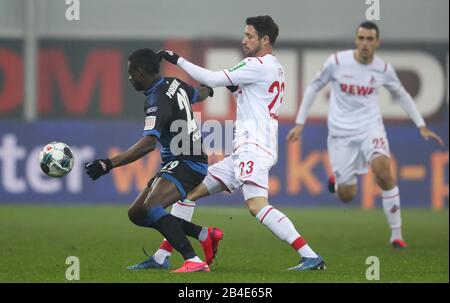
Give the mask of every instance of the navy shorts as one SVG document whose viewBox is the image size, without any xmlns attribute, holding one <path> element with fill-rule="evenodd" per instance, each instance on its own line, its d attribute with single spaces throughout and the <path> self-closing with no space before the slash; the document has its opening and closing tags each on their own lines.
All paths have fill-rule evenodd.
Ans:
<svg viewBox="0 0 450 303">
<path fill-rule="evenodd" d="M 173 183 L 177 188 L 181 195 L 181 200 L 184 200 L 191 191 L 197 186 L 201 184 L 207 173 L 207 164 L 185 160 L 175 160 L 163 163 L 163 167 L 161 169 L 156 175 L 155 177 L 161 177 L 166 179 Z M 149 183 L 149 187 L 153 181 L 153 179 Z"/>
</svg>

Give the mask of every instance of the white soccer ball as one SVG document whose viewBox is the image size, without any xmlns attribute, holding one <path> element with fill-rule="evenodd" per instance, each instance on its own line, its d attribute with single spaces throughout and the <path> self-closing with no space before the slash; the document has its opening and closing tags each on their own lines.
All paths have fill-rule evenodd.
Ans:
<svg viewBox="0 0 450 303">
<path fill-rule="evenodd" d="M 72 170 L 74 163 L 74 157 L 72 151 L 68 145 L 64 143 L 60 142 L 52 142 L 44 146 L 43 150 L 39 153 L 39 161 L 41 169 L 46 175 L 51 177 L 58 178 L 65 176 Z"/>
</svg>

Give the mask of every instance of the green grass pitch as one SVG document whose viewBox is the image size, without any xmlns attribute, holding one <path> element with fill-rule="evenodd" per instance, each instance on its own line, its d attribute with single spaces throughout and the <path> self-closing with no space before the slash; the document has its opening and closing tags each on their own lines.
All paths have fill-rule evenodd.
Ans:
<svg viewBox="0 0 450 303">
<path fill-rule="evenodd" d="M 0 209 L 0 282 L 66 282 L 65 273 L 68 266 L 65 262 L 68 256 L 77 256 L 80 261 L 80 282 L 319 282 L 367 282 L 365 275 L 368 266 L 365 262 L 368 256 L 377 256 L 380 261 L 380 282 L 449 282 L 449 210 L 441 212 L 415 209 L 402 209 L 403 233 L 410 247 L 403 251 L 396 251 L 389 244 L 389 230 L 382 210 L 364 211 L 355 208 L 325 209 L 279 208 L 290 217 L 300 232 L 314 249 L 322 255 L 328 266 L 327 271 L 294 272 L 284 270 L 299 263 L 298 256 L 288 244 L 281 241 L 251 216 L 245 208 L 221 208 L 198 206 L 193 220 L 203 225 L 214 225 L 222 228 L 225 233 L 216 262 L 211 265 L 212 273 L 172 274 L 165 270 L 126 271 L 126 266 L 143 260 L 142 246 L 150 253 L 158 247 L 161 237 L 156 231 L 137 227 L 127 220 L 127 206 L 22 206 L 2 205 Z M 183 261 L 176 252 L 171 259 L 171 268 L 178 268 Z M 203 259 L 202 251 L 196 240 L 192 240 L 195 249 Z"/>
</svg>

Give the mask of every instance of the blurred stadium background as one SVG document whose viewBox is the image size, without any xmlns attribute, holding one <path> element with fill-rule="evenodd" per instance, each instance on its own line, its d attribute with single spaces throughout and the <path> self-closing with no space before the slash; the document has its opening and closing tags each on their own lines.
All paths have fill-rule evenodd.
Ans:
<svg viewBox="0 0 450 303">
<path fill-rule="evenodd" d="M 142 96 L 129 86 L 126 66 L 128 55 L 136 48 L 171 49 L 201 66 L 217 70 L 232 66 L 243 58 L 240 45 L 246 17 L 270 13 L 281 29 L 275 52 L 284 66 L 287 78 L 287 88 L 280 117 L 279 150 L 279 163 L 271 170 L 270 201 L 282 207 L 360 208 L 369 209 L 381 207 L 379 193 L 370 174 L 359 180 L 359 197 L 350 206 L 341 204 L 327 192 L 326 183 L 330 170 L 326 147 L 326 121 L 328 89 L 324 89 L 314 104 L 302 142 L 290 145 L 285 144 L 286 134 L 293 125 L 304 89 L 317 72 L 328 55 L 339 50 L 352 48 L 355 28 L 365 17 L 369 5 L 363 0 L 284 0 L 276 2 L 267 0 L 227 1 L 195 0 L 191 1 L 135 0 L 80 0 L 80 20 L 67 21 L 66 12 L 74 1 L 54 0 L 0 0 L 0 210 L 6 216 L 17 205 L 120 205 L 125 215 L 125 209 L 159 167 L 159 153 L 155 153 L 128 166 L 120 168 L 94 183 L 84 175 L 83 162 L 125 150 L 139 139 L 143 125 Z M 448 204 L 449 50 L 449 2 L 445 0 L 380 0 L 380 20 L 376 21 L 380 28 L 382 45 L 378 55 L 395 66 L 404 85 L 411 94 L 430 128 L 444 138 L 445 148 L 423 140 L 415 126 L 387 92 L 383 91 L 381 103 L 402 198 L 403 209 L 414 208 L 447 212 L 444 218 L 448 279 Z M 49 141 L 63 141 L 72 147 L 76 156 L 74 170 L 64 179 L 49 179 L 41 173 L 37 159 L 40 148 Z M 235 108 L 233 99 L 226 89 L 217 88 L 214 98 L 194 107 L 200 121 L 233 119 Z M 202 206 L 242 206 L 242 194 L 218 195 L 204 199 Z M 164 63 L 161 74 L 179 77 L 192 84 L 196 84 L 182 70 Z M 221 157 L 210 157 L 210 163 L 217 161 Z M 4 230 L 7 224 L 0 221 L 0 229 Z M 211 130 L 204 129 L 205 136 Z"/>
</svg>

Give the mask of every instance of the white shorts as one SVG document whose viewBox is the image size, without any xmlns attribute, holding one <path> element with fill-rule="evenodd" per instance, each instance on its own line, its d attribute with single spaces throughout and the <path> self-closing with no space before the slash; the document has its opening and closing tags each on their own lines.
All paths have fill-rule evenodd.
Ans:
<svg viewBox="0 0 450 303">
<path fill-rule="evenodd" d="M 269 175 L 269 171 L 275 162 L 272 156 L 262 149 L 255 145 L 245 145 L 237 149 L 234 153 L 209 167 L 207 176 L 203 182 L 210 194 L 221 191 L 224 186 L 228 192 L 232 192 L 242 187 L 245 200 L 259 196 L 268 197 Z"/>
<path fill-rule="evenodd" d="M 337 184 L 342 184 L 349 185 L 357 183 L 357 175 L 366 174 L 368 171 L 368 166 L 375 156 L 382 155 L 390 157 L 389 145 L 384 127 L 374 127 L 363 133 L 354 136 L 340 137 L 328 136 L 328 148 L 332 169 L 335 176 Z"/>
</svg>

